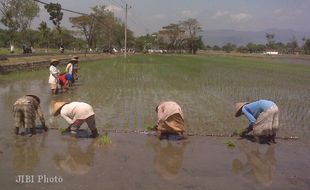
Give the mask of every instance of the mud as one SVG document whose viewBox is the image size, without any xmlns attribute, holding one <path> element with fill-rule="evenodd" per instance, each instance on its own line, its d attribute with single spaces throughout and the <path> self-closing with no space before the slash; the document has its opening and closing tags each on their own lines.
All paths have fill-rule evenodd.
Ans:
<svg viewBox="0 0 310 190">
<path fill-rule="evenodd" d="M 233 118 L 233 107 L 226 108 L 235 100 L 242 97 L 240 93 L 249 90 L 234 91 L 217 85 L 219 81 L 230 77 L 229 73 L 224 77 L 217 74 L 205 78 L 201 70 L 184 65 L 186 73 L 178 67 L 172 76 L 163 68 L 152 60 L 139 59 L 132 63 L 120 63 L 116 60 L 108 63 L 93 63 L 82 67 L 80 80 L 69 92 L 55 96 L 51 95 L 47 84 L 48 72 L 43 70 L 37 75 L 12 74 L 17 80 L 0 83 L 0 108 L 1 122 L 0 145 L 0 179 L 1 189 L 136 189 L 276 189 L 310 189 L 310 171 L 308 129 L 309 123 L 307 103 L 282 106 L 285 119 L 280 135 L 298 135 L 301 140 L 293 141 L 279 140 L 274 145 L 259 144 L 235 137 L 229 138 L 205 137 L 193 136 L 184 141 L 160 141 L 155 137 L 141 134 L 121 133 L 108 133 L 113 144 L 99 148 L 93 139 L 78 139 L 63 135 L 56 129 L 30 137 L 17 136 L 13 134 L 12 105 L 17 98 L 25 94 L 34 93 L 41 98 L 41 103 L 48 127 L 63 128 L 67 126 L 64 120 L 52 117 L 49 112 L 50 104 L 58 100 L 73 101 L 84 101 L 92 104 L 96 115 L 96 121 L 99 131 L 102 135 L 105 129 L 142 130 L 155 122 L 155 106 L 160 100 L 174 99 L 183 104 L 189 130 L 194 133 L 224 132 L 229 133 L 246 125 L 246 121 Z M 310 90 L 301 85 L 285 92 L 281 87 L 281 83 L 277 83 L 281 88 L 272 95 L 286 92 L 279 98 L 280 104 L 296 98 L 299 93 L 308 100 L 310 96 L 302 93 Z M 28 175 L 35 183 L 19 183 L 20 175 Z M 302 117 L 297 117 L 286 110 L 295 108 L 302 109 L 298 112 Z M 290 128 L 284 126 L 289 125 L 296 120 L 300 125 Z M 263 94 L 271 92 L 268 88 Z M 215 68 L 220 74 L 222 69 Z M 231 98 L 231 93 L 238 94 Z M 296 92 L 297 87 L 302 91 Z"/>
</svg>

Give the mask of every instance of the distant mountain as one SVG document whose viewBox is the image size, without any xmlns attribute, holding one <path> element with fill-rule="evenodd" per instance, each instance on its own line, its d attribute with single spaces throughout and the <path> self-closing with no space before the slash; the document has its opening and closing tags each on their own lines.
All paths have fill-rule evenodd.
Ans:
<svg viewBox="0 0 310 190">
<path fill-rule="evenodd" d="M 215 45 L 222 46 L 228 43 L 228 42 L 238 45 L 236 46 L 245 45 L 251 42 L 253 43 L 260 44 L 266 44 L 266 33 L 273 33 L 275 36 L 275 41 L 278 42 L 286 43 L 288 42 L 295 36 L 298 41 L 301 45 L 302 41 L 302 37 L 310 38 L 310 32 L 306 33 L 307 32 L 300 32 L 292 30 L 286 29 L 270 29 L 266 30 L 260 31 L 253 32 L 255 31 L 247 31 L 225 30 L 208 30 L 203 32 L 202 37 L 203 35 L 203 40 L 206 45 L 214 46 Z"/>
</svg>

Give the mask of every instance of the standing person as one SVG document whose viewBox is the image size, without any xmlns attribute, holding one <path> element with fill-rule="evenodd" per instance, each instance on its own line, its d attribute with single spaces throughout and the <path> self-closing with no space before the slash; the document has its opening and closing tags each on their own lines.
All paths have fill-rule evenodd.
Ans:
<svg viewBox="0 0 310 190">
<path fill-rule="evenodd" d="M 86 122 L 88 126 L 92 133 L 90 137 L 95 138 L 99 136 L 95 121 L 95 114 L 92 107 L 88 104 L 83 102 L 73 102 L 69 103 L 65 102 L 55 102 L 53 108 L 53 115 L 56 116 L 60 114 L 69 124 L 68 128 L 67 126 L 67 131 L 70 131 L 73 136 L 76 136 L 78 130 L 83 123 Z"/>
<path fill-rule="evenodd" d="M 58 78 L 59 84 L 61 91 L 65 92 L 66 90 L 67 92 L 69 84 L 68 75 L 70 74 L 62 73 L 61 73 Z"/>
<path fill-rule="evenodd" d="M 15 123 L 15 134 L 19 135 L 19 130 L 20 128 L 24 128 L 27 130 L 25 131 L 30 130 L 30 136 L 36 134 L 36 125 L 35 127 L 36 114 L 38 115 L 42 125 L 42 127 L 46 132 L 48 129 L 45 125 L 45 121 L 44 116 L 40 107 L 40 98 L 34 95 L 27 95 L 22 97 L 21 97 L 14 103 L 13 107 L 13 111 Z"/>
<path fill-rule="evenodd" d="M 74 80 L 78 80 L 79 76 L 78 78 L 78 70 L 80 69 L 78 59 L 80 58 L 77 56 L 73 56 L 73 59 L 71 60 L 73 64 L 73 74 Z"/>
<path fill-rule="evenodd" d="M 241 137 L 245 137 L 249 132 L 253 131 L 254 136 L 257 141 L 259 141 L 261 136 L 262 137 L 267 137 L 269 141 L 275 143 L 275 139 L 276 133 L 279 127 L 279 111 L 277 105 L 273 102 L 269 100 L 259 100 L 251 103 L 247 102 L 240 102 L 235 104 L 235 117 L 239 117 L 242 114 L 246 116 L 250 123 L 248 127 L 240 134 Z"/>
<path fill-rule="evenodd" d="M 75 61 L 75 59 L 71 59 L 68 63 L 66 67 L 67 77 L 69 81 L 69 85 L 71 88 L 72 84 L 73 82 L 74 84 L 73 69 L 73 63 L 71 63 Z"/>
<path fill-rule="evenodd" d="M 57 94 L 58 84 L 58 79 L 60 71 L 59 70 L 57 67 L 59 63 L 60 62 L 56 59 L 52 59 L 50 65 L 49 69 L 50 73 L 49 78 L 49 82 L 52 94 Z"/>
<path fill-rule="evenodd" d="M 171 101 L 165 101 L 167 102 L 162 102 L 157 106 L 155 110 L 157 113 L 157 122 L 155 127 L 154 128 L 157 132 L 158 135 L 160 139 L 162 139 L 166 137 L 168 138 L 169 134 L 176 134 L 180 136 L 182 138 L 184 138 L 183 133 L 185 132 L 184 117 L 181 107 L 175 102 Z"/>
</svg>

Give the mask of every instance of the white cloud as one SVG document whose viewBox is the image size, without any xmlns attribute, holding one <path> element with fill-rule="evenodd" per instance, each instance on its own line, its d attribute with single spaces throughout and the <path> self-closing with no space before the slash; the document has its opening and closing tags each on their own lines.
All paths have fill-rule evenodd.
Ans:
<svg viewBox="0 0 310 190">
<path fill-rule="evenodd" d="M 213 16 L 212 18 L 214 19 L 218 19 L 216 18 L 227 16 L 229 13 L 229 11 L 217 11 Z"/>
<path fill-rule="evenodd" d="M 183 10 L 181 13 L 182 16 L 185 17 L 192 18 L 198 15 L 198 12 L 196 11 L 187 10 Z"/>
<path fill-rule="evenodd" d="M 244 13 L 240 13 L 236 14 L 231 14 L 230 16 L 230 20 L 233 22 L 242 22 L 248 20 L 252 17 L 250 14 Z"/>
<path fill-rule="evenodd" d="M 112 12 L 121 12 L 122 10 L 122 8 L 114 5 L 109 5 L 105 8 L 108 10 Z"/>
</svg>

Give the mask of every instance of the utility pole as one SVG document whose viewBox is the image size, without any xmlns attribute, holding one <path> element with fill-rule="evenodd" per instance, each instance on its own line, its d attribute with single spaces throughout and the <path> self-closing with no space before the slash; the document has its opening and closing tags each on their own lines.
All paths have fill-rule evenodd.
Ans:
<svg viewBox="0 0 310 190">
<path fill-rule="evenodd" d="M 126 3 L 125 8 L 125 32 L 124 30 L 125 34 L 125 43 L 124 47 L 125 45 L 124 50 L 125 48 L 124 54 L 124 58 L 126 58 L 127 54 L 127 19 L 128 9 L 132 7 L 127 5 L 129 4 Z"/>
</svg>

